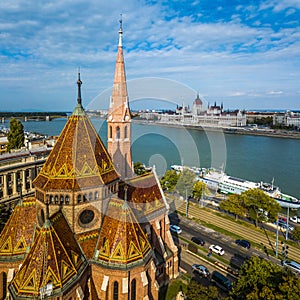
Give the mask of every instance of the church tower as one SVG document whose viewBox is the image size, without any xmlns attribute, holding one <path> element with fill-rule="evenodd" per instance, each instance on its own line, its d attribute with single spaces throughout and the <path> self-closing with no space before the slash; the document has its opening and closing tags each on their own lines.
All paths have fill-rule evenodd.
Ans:
<svg viewBox="0 0 300 300">
<path fill-rule="evenodd" d="M 123 179 L 131 177 L 133 173 L 132 171 L 131 144 L 131 117 L 128 98 L 125 69 L 123 53 L 122 38 L 123 31 L 122 28 L 122 19 L 120 19 L 119 40 L 114 80 L 107 121 L 108 123 L 108 151 L 111 156 L 117 170 Z"/>
</svg>

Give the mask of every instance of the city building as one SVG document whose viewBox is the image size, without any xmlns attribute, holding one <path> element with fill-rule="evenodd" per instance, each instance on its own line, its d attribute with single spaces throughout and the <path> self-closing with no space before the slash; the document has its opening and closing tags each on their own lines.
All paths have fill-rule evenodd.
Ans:
<svg viewBox="0 0 300 300">
<path fill-rule="evenodd" d="M 275 113 L 273 115 L 273 125 L 285 126 L 289 127 L 288 126 L 300 129 L 300 114 L 299 112 L 285 111 L 287 112 Z"/>
<path fill-rule="evenodd" d="M 169 229 L 168 206 L 155 171 L 139 176 L 133 175 L 130 148 L 130 112 L 126 84 L 124 61 L 122 47 L 122 22 L 120 21 L 119 41 L 113 92 L 108 118 L 108 150 L 104 145 L 82 106 L 80 72 L 77 77 L 78 93 L 77 104 L 47 159 L 34 181 L 34 196 L 20 199 L 0 235 L 0 299 L 61 299 L 146 300 L 158 300 L 159 288 L 178 276 L 178 251 Z"/>
<path fill-rule="evenodd" d="M 213 105 L 208 105 L 207 111 L 203 109 L 203 103 L 198 94 L 196 98 L 193 103 L 192 112 L 186 106 L 185 108 L 181 107 L 180 113 L 176 109 L 176 114 L 165 113 L 158 115 L 158 119 L 160 123 L 175 124 L 179 125 L 192 126 L 215 127 L 219 128 L 230 127 L 239 127 L 246 126 L 246 114 L 240 110 L 228 111 L 223 111 L 223 104 L 220 106 L 215 103 Z"/>
</svg>

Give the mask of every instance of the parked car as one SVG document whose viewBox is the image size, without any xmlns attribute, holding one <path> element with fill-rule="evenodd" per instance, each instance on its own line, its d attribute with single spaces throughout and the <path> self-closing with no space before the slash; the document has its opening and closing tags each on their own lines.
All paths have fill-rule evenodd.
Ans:
<svg viewBox="0 0 300 300">
<path fill-rule="evenodd" d="M 296 272 L 299 274 L 300 274 L 300 264 L 294 261 L 289 261 L 283 260 L 282 263 L 283 266 L 287 267 Z"/>
<path fill-rule="evenodd" d="M 285 223 L 287 223 L 287 219 L 284 217 L 279 217 L 279 221 L 281 221 Z"/>
<path fill-rule="evenodd" d="M 222 274 L 217 271 L 213 271 L 211 278 L 211 282 L 212 282 L 225 291 L 229 291 L 232 290 L 232 282 Z"/>
<path fill-rule="evenodd" d="M 280 222 L 280 221 L 279 219 L 278 224 L 281 228 L 286 229 L 288 228 L 289 231 L 293 231 L 294 229 L 295 228 L 291 225 L 284 222 Z"/>
<path fill-rule="evenodd" d="M 194 271 L 200 275 L 204 277 L 209 277 L 210 275 L 210 273 L 208 269 L 204 266 L 200 264 L 193 264 L 192 267 L 193 271 Z"/>
<path fill-rule="evenodd" d="M 217 245 L 211 245 L 209 248 L 211 251 L 219 255 L 224 255 L 225 252 L 221 246 Z"/>
<path fill-rule="evenodd" d="M 294 217 L 290 217 L 290 221 L 291 221 L 295 223 L 300 223 L 300 217 L 296 216 L 292 216 Z"/>
<path fill-rule="evenodd" d="M 251 245 L 249 241 L 245 240 L 241 240 L 239 239 L 235 241 L 236 244 L 241 246 L 247 249 L 250 249 Z"/>
<path fill-rule="evenodd" d="M 192 237 L 191 241 L 199 245 L 204 246 L 205 245 L 205 241 L 202 239 L 198 237 Z"/>
<path fill-rule="evenodd" d="M 170 225 L 170 230 L 175 233 L 180 234 L 182 231 L 180 227 L 176 225 Z"/>
</svg>

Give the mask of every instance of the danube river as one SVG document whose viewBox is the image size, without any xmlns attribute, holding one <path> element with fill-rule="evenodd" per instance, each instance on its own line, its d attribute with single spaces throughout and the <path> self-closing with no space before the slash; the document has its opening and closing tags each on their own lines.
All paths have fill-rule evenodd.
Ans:
<svg viewBox="0 0 300 300">
<path fill-rule="evenodd" d="M 300 199 L 300 189 L 299 185 L 300 173 L 300 139 L 292 139 L 258 136 L 245 135 L 225 134 L 221 131 L 208 131 L 189 129 L 182 127 L 170 127 L 137 123 L 133 123 L 132 130 L 132 151 L 133 161 L 140 161 L 147 165 L 155 165 L 158 174 L 161 175 L 173 164 L 181 164 L 191 166 L 211 167 L 222 168 L 229 175 L 254 181 L 262 181 L 270 183 L 274 180 L 274 184 L 280 187 L 283 192 L 294 196 Z M 34 121 L 22 122 L 26 131 L 36 132 L 47 135 L 59 135 L 66 122 L 65 118 L 49 122 L 43 121 Z M 106 122 L 100 119 L 94 118 L 92 122 L 99 133 L 105 145 L 107 137 Z"/>
</svg>

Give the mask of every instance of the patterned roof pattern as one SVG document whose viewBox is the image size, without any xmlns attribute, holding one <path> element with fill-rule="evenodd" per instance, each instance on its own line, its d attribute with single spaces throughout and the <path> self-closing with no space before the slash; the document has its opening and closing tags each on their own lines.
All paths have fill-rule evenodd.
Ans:
<svg viewBox="0 0 300 300">
<path fill-rule="evenodd" d="M 28 247 L 31 245 L 35 228 L 36 218 L 36 205 L 35 198 L 31 197 L 25 199 L 18 204 L 14 209 L 10 217 L 2 231 L 0 237 L 0 260 L 10 257 L 21 255 L 25 254 Z"/>
<path fill-rule="evenodd" d="M 48 219 L 37 235 L 33 244 L 21 267 L 14 277 L 12 285 L 17 295 L 21 295 L 34 297 L 39 296 L 40 289 L 48 284 L 53 284 L 53 290 L 61 288 L 68 282 L 74 281 L 74 276 L 81 275 L 81 271 L 87 263 L 77 242 L 66 220 L 60 211 L 51 217 L 50 222 Z"/>
<path fill-rule="evenodd" d="M 128 202 L 130 202 L 130 206 L 140 213 L 142 215 L 147 215 L 158 210 L 166 208 L 166 207 L 161 190 L 159 184 L 156 179 L 154 174 L 152 172 L 145 175 L 139 176 L 126 181 Z M 124 184 L 119 184 L 119 197 L 124 199 Z"/>
<path fill-rule="evenodd" d="M 151 249 L 148 239 L 137 220 L 134 214 L 126 201 L 120 199 L 112 198 L 109 203 L 103 221 L 96 250 L 97 250 L 98 255 L 95 259 L 113 264 L 126 264 L 138 261 L 145 258 Z"/>
<path fill-rule="evenodd" d="M 76 235 L 76 237 L 87 259 L 89 259 L 93 257 L 95 249 L 99 235 L 99 229 L 91 231 L 87 232 L 86 232 Z"/>
<path fill-rule="evenodd" d="M 34 181 L 34 186 L 46 191 L 53 190 L 79 190 L 81 187 L 90 188 L 109 183 L 115 180 L 119 177 L 114 167 L 110 157 L 104 145 L 89 119 L 85 114 L 83 110 L 81 114 L 77 113 L 73 113 L 66 124 L 49 156 L 42 169 Z"/>
</svg>

